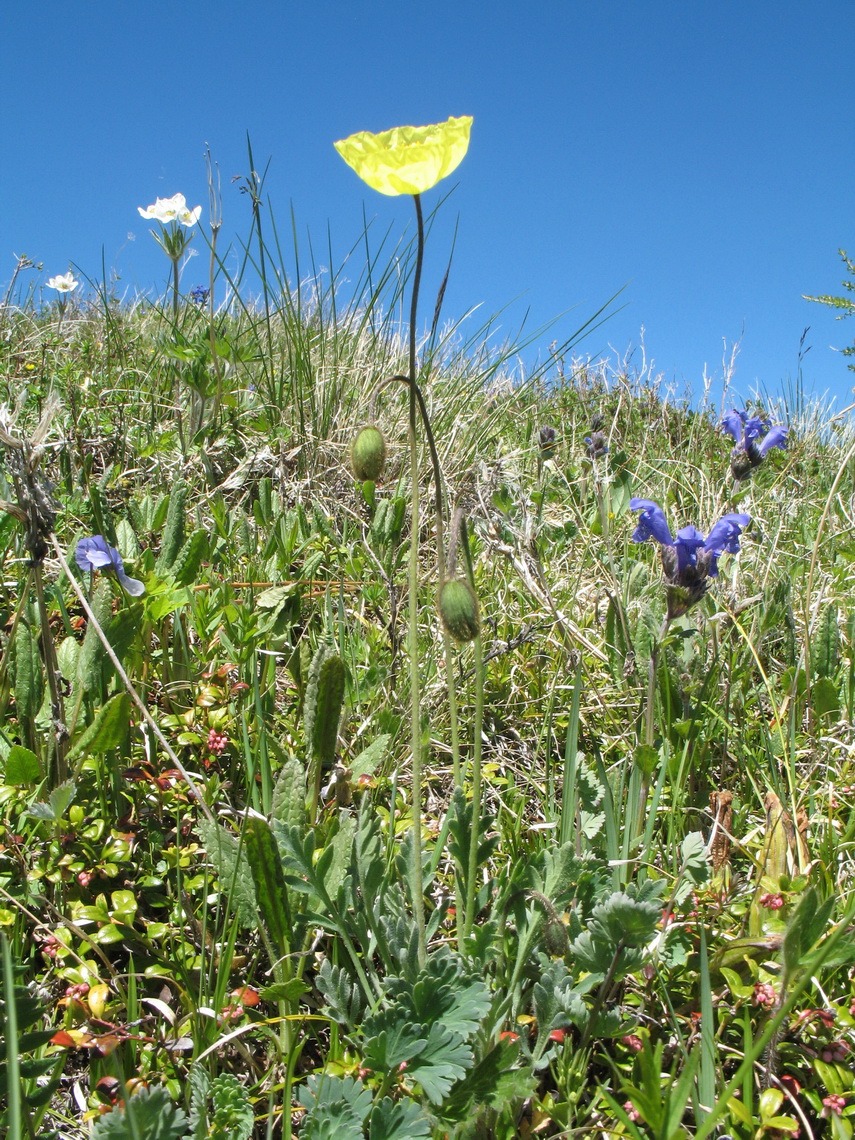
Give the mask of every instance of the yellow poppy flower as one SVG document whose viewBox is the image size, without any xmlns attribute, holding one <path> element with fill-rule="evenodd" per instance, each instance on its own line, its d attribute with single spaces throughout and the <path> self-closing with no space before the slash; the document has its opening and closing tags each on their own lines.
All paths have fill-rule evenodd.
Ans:
<svg viewBox="0 0 855 1140">
<path fill-rule="evenodd" d="M 369 132 L 359 132 L 334 144 L 340 155 L 370 187 L 386 195 L 419 194 L 430 189 L 457 167 L 467 152 L 472 121 L 472 116 L 450 117 L 447 122 L 419 127 L 407 126 L 394 128 L 376 135 Z"/>
</svg>

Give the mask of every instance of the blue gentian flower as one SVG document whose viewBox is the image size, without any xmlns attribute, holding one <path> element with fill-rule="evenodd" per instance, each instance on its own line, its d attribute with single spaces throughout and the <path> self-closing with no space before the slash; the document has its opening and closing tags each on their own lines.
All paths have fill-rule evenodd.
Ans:
<svg viewBox="0 0 855 1140">
<path fill-rule="evenodd" d="M 694 526 L 685 526 L 673 538 L 662 508 L 652 500 L 633 498 L 630 502 L 630 509 L 640 511 L 637 527 L 632 536 L 634 542 L 644 542 L 651 538 L 659 544 L 668 604 L 668 618 L 674 618 L 683 614 L 703 597 L 711 583 L 707 580 L 718 576 L 718 561 L 723 553 L 738 554 L 740 533 L 752 520 L 747 514 L 731 513 L 723 516 L 706 537 Z"/>
<path fill-rule="evenodd" d="M 195 304 L 202 306 L 207 303 L 210 293 L 210 289 L 200 285 L 196 285 L 190 292 L 190 300 Z"/>
<path fill-rule="evenodd" d="M 145 593 L 145 586 L 141 581 L 131 578 L 126 574 L 121 556 L 116 548 L 109 545 L 101 534 L 82 539 L 78 542 L 75 552 L 75 559 L 79 568 L 85 572 L 101 571 L 114 574 L 127 593 L 135 597 Z"/>
<path fill-rule="evenodd" d="M 723 430 L 732 436 L 736 444 L 731 455 L 731 470 L 735 479 L 740 480 L 748 477 L 753 469 L 760 465 L 768 452 L 773 448 L 786 449 L 788 428 L 783 425 L 773 425 L 757 416 L 749 417 L 746 411 L 732 409 L 723 416 L 720 426 Z"/>
</svg>

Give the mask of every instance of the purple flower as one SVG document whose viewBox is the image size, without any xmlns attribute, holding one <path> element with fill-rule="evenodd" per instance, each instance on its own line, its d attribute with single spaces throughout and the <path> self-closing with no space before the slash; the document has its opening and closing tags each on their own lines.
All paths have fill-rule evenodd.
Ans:
<svg viewBox="0 0 855 1140">
<path fill-rule="evenodd" d="M 114 574 L 127 593 L 136 597 L 145 592 L 145 585 L 140 581 L 129 577 L 125 572 L 122 559 L 117 549 L 109 545 L 101 534 L 82 539 L 78 542 L 75 552 L 75 559 L 79 568 L 85 572 L 101 571 Z"/>
<path fill-rule="evenodd" d="M 630 502 L 630 509 L 640 511 L 638 525 L 631 539 L 636 542 L 644 542 L 651 538 L 660 544 L 660 553 L 666 585 L 669 618 L 680 616 L 703 597 L 709 586 L 708 579 L 718 576 L 718 560 L 723 553 L 738 553 L 741 530 L 751 522 L 749 515 L 732 513 L 723 516 L 706 537 L 694 526 L 685 526 L 673 539 L 662 508 L 652 500 L 633 498 Z"/>
<path fill-rule="evenodd" d="M 752 470 L 761 464 L 768 451 L 774 448 L 786 449 L 787 443 L 788 428 L 783 425 L 772 425 L 758 417 L 749 417 L 747 412 L 732 409 L 723 416 L 720 426 L 723 430 L 732 436 L 736 444 L 731 455 L 731 469 L 735 479 L 740 480 L 746 478 Z"/>
<path fill-rule="evenodd" d="M 594 430 L 590 436 L 585 436 L 584 441 L 589 458 L 596 459 L 607 454 L 609 450 L 605 435 L 602 431 Z"/>
<path fill-rule="evenodd" d="M 633 498 L 630 503 L 630 510 L 641 510 L 636 530 L 631 538 L 635 542 L 643 542 L 652 537 L 661 544 L 672 546 L 674 541 L 661 507 L 653 501 L 644 499 Z"/>
</svg>

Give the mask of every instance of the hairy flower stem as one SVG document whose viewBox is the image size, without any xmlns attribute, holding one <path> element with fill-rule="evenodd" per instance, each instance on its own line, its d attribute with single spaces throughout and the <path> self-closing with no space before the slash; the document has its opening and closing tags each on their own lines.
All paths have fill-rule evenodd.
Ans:
<svg viewBox="0 0 855 1140">
<path fill-rule="evenodd" d="M 179 299 L 179 259 L 176 257 L 171 257 L 172 262 L 173 306 L 173 318 L 177 330 L 178 321 Z"/>
<path fill-rule="evenodd" d="M 452 552 L 457 540 L 455 527 L 452 523 L 449 541 L 449 562 L 447 568 L 445 552 L 445 533 L 441 467 L 427 408 L 420 388 L 417 383 L 414 389 L 428 444 L 434 476 L 434 500 L 436 539 L 437 588 L 441 590 L 448 568 L 453 575 L 454 569 L 454 558 Z M 462 777 L 460 761 L 459 727 L 457 697 L 452 654 L 453 643 L 445 628 L 441 626 L 449 700 L 450 727 L 452 747 L 452 767 L 455 787 L 461 786 Z M 409 378 L 402 376 L 393 376 L 390 382 L 397 380 L 409 384 Z"/>
<path fill-rule="evenodd" d="M 410 315 L 409 342 L 409 418 L 408 425 L 411 479 L 411 533 L 408 572 L 409 608 L 409 657 L 412 769 L 412 791 L 413 837 L 411 894 L 418 935 L 418 950 L 420 967 L 426 963 L 426 932 L 422 864 L 422 828 L 421 795 L 422 769 L 418 643 L 419 480 L 416 428 L 417 423 L 416 328 L 417 306 L 424 251 L 424 228 L 420 197 L 414 194 L 418 231 L 417 256 L 413 284 Z"/>
<path fill-rule="evenodd" d="M 471 827 L 466 884 L 466 902 L 464 916 L 464 939 L 470 938 L 474 924 L 477 888 L 478 854 L 480 835 L 481 811 L 482 739 L 484 701 L 484 669 L 481 637 L 479 631 L 473 641 L 475 678 L 475 712 L 473 733 Z M 474 587 L 472 563 L 465 520 L 461 520 L 459 527 L 460 540 L 466 563 L 469 582 Z"/>
<path fill-rule="evenodd" d="M 442 584 L 446 579 L 446 559 L 445 514 L 442 509 L 442 472 L 439 462 L 439 454 L 421 388 L 416 383 L 415 390 L 433 468 L 433 502 L 434 512 L 437 517 L 437 593 L 442 589 Z M 461 736 L 457 714 L 457 685 L 455 681 L 453 645 L 446 629 L 440 622 L 442 633 L 442 653 L 446 663 L 446 683 L 448 687 L 448 716 L 451 735 L 451 772 L 453 772 L 455 788 L 463 788 L 463 775 L 461 767 Z M 461 891 L 462 869 L 457 866 L 454 888 L 455 909 L 459 922 L 463 922 L 463 897 Z M 430 866 L 433 871 L 437 868 L 441 851 L 448 835 L 450 816 L 447 816 L 437 841 L 437 851 Z M 453 521 L 448 545 L 455 544 L 457 532 Z M 399 380 L 409 383 L 407 376 L 392 376 L 392 380 Z M 454 573 L 454 557 L 449 548 L 449 562 Z"/>
</svg>

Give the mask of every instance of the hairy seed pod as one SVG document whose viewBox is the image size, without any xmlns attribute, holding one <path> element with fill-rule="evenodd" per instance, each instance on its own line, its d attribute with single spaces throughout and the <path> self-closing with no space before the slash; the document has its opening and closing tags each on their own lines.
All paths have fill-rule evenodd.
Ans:
<svg viewBox="0 0 855 1140">
<path fill-rule="evenodd" d="M 456 641 L 462 643 L 473 640 L 479 632 L 480 628 L 479 606 L 475 593 L 466 581 L 452 577 L 444 583 L 440 591 L 439 600 L 439 611 L 442 623 L 447 633 Z"/>
<path fill-rule="evenodd" d="M 567 954 L 569 947 L 569 940 L 566 926 L 556 917 L 544 925 L 544 943 L 549 954 L 553 957 L 563 957 Z"/>
<path fill-rule="evenodd" d="M 376 481 L 382 473 L 385 463 L 385 443 L 382 433 L 374 426 L 366 426 L 361 429 L 354 440 L 351 451 L 351 464 L 354 475 L 359 482 L 370 481 Z"/>
</svg>

